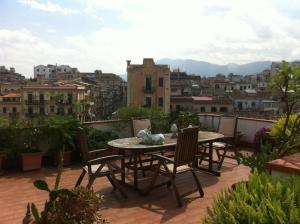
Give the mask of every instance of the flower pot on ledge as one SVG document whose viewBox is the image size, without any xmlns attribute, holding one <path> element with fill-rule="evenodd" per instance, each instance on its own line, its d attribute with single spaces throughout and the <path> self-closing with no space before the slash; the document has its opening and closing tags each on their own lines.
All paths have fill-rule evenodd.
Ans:
<svg viewBox="0 0 300 224">
<path fill-rule="evenodd" d="M 42 152 L 31 152 L 29 153 L 23 153 L 21 154 L 22 160 L 22 167 L 23 171 L 25 171 L 36 170 L 41 169 L 42 157 Z"/>
</svg>

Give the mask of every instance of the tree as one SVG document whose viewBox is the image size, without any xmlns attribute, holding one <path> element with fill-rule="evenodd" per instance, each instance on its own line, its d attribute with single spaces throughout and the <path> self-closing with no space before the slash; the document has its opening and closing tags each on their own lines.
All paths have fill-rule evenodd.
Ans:
<svg viewBox="0 0 300 224">
<path fill-rule="evenodd" d="M 296 147 L 300 146 L 300 143 L 296 141 L 297 139 L 298 133 L 300 130 L 300 114 L 293 115 L 294 117 L 293 122 L 290 121 L 296 105 L 300 100 L 300 67 L 294 67 L 290 66 L 288 62 L 284 61 L 283 60 L 278 71 L 275 75 L 271 77 L 271 81 L 269 86 L 272 91 L 278 93 L 284 106 L 284 114 L 282 118 L 284 120 L 283 125 L 280 136 L 278 150 L 280 157 L 285 155 L 289 152 Z"/>
</svg>

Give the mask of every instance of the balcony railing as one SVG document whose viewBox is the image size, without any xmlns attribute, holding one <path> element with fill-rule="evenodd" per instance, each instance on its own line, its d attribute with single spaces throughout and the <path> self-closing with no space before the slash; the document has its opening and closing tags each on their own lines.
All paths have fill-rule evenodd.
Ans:
<svg viewBox="0 0 300 224">
<path fill-rule="evenodd" d="M 28 105 L 38 105 L 45 104 L 45 100 L 39 101 L 41 100 L 25 100 L 25 104 Z"/>
<path fill-rule="evenodd" d="M 69 105 L 73 103 L 73 101 L 67 100 L 55 100 L 57 101 L 51 100 L 25 100 L 25 104 L 28 105 L 43 105 L 49 103 L 51 103 L 63 105 Z"/>
<path fill-rule="evenodd" d="M 147 87 L 149 88 L 143 87 L 143 92 L 146 94 L 150 94 L 154 93 L 155 89 L 154 87 L 149 87 L 151 88 Z"/>
<path fill-rule="evenodd" d="M 241 133 L 242 137 L 241 141 L 248 143 L 252 143 L 254 138 L 255 133 L 262 128 L 270 128 L 275 121 L 273 120 L 268 120 L 252 118 L 244 117 L 238 117 L 237 127 L 237 131 Z M 105 131 L 111 131 L 117 133 L 121 137 L 130 137 L 131 130 L 130 121 L 120 120 L 101 120 L 103 121 L 98 121 L 86 122 L 85 125 L 89 125 L 95 127 L 93 128 L 99 129 Z M 201 126 L 207 127 L 211 129 L 217 130 L 219 122 L 220 115 L 210 114 L 199 114 L 198 116 Z M 118 130 L 115 128 L 117 124 L 122 124 L 122 129 Z"/>
</svg>

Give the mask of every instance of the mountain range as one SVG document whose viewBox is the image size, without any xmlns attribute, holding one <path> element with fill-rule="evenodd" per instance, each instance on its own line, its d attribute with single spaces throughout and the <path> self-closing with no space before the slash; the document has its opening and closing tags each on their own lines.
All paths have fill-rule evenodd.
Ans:
<svg viewBox="0 0 300 224">
<path fill-rule="evenodd" d="M 166 64 L 170 65 L 171 70 L 180 68 L 179 69 L 188 73 L 188 74 L 192 74 L 204 76 L 214 76 L 219 73 L 226 75 L 230 73 L 245 75 L 258 73 L 266 69 L 270 69 L 272 61 L 257 61 L 245 64 L 238 64 L 232 63 L 225 65 L 221 65 L 210 63 L 205 61 L 201 61 L 188 59 L 173 59 L 165 58 L 156 61 L 157 64 Z"/>
</svg>

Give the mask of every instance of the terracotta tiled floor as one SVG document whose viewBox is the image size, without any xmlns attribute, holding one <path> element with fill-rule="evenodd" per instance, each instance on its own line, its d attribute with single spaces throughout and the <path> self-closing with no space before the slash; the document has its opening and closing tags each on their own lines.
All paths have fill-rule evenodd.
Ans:
<svg viewBox="0 0 300 224">
<path fill-rule="evenodd" d="M 173 196 L 172 190 L 168 190 L 165 186 L 156 189 L 147 196 L 142 196 L 130 189 L 124 188 L 128 193 L 129 198 L 125 201 L 117 192 L 111 193 L 112 188 L 106 178 L 101 178 L 97 179 L 94 185 L 94 190 L 104 195 L 105 201 L 102 205 L 101 213 L 112 223 L 122 224 L 157 223 L 201 223 L 201 219 L 206 215 L 207 206 L 210 206 L 216 193 L 236 182 L 247 177 L 249 173 L 249 169 L 241 165 L 237 166 L 235 161 L 231 160 L 226 160 L 222 172 L 221 177 L 217 177 L 201 172 L 196 172 L 204 188 L 205 195 L 204 198 L 200 198 L 191 174 L 187 173 L 180 176 L 177 180 L 180 192 L 183 193 L 193 191 L 188 196 L 184 197 L 184 206 L 181 208 L 177 208 L 176 202 Z M 20 223 L 25 213 L 27 202 L 35 202 L 41 209 L 47 197 L 47 194 L 34 188 L 32 184 L 35 179 L 45 179 L 53 187 L 56 173 L 56 169 L 52 168 L 44 168 L 40 171 L 23 172 L 13 173 L 8 173 L 0 177 L 0 223 L 10 223 L 8 224 Z M 71 167 L 65 168 L 62 177 L 61 187 L 73 187 L 80 173 L 79 167 Z"/>
</svg>

